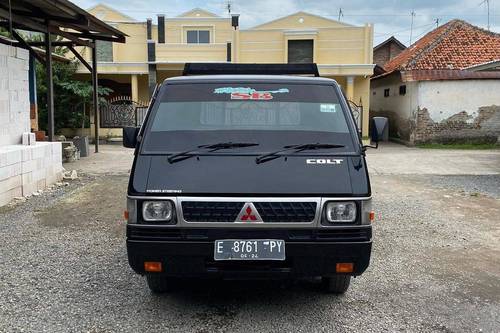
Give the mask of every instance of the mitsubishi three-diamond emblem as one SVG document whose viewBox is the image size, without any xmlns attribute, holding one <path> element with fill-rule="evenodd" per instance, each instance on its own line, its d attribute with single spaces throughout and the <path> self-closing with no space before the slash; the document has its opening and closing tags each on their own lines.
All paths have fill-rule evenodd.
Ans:
<svg viewBox="0 0 500 333">
<path fill-rule="evenodd" d="M 235 222 L 240 223 L 263 223 L 263 221 L 257 210 L 253 204 L 254 203 L 248 202 L 242 207 L 242 208 L 240 212 L 235 221 Z"/>
</svg>

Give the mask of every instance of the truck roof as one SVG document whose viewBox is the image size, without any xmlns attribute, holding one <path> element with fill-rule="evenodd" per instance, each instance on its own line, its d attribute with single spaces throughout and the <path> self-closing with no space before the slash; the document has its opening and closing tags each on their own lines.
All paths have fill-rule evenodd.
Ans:
<svg viewBox="0 0 500 333">
<path fill-rule="evenodd" d="M 281 75 L 202 75 L 196 76 L 183 76 L 168 78 L 164 80 L 164 83 L 169 84 L 198 83 L 210 83 L 243 82 L 274 82 L 279 83 L 284 82 L 289 83 L 312 84 L 321 84 L 334 85 L 338 83 L 334 80 L 329 78 Z"/>
</svg>

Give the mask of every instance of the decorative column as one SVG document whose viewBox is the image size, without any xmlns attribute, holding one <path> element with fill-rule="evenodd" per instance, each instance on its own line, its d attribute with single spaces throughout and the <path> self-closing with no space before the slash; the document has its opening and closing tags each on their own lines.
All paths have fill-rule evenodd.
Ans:
<svg viewBox="0 0 500 333">
<path fill-rule="evenodd" d="M 347 99 L 353 101 L 354 99 L 354 77 L 352 76 L 348 76 L 346 82 L 347 80 L 346 94 Z"/>
<path fill-rule="evenodd" d="M 139 100 L 139 94 L 138 79 L 138 75 L 136 74 L 132 74 L 131 77 L 131 97 L 133 101 L 138 102 Z"/>
</svg>

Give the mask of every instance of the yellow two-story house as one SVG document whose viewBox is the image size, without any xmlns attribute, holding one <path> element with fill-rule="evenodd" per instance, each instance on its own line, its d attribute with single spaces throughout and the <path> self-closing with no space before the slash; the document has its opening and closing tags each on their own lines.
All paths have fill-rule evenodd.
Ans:
<svg viewBox="0 0 500 333">
<path fill-rule="evenodd" d="M 131 96 L 133 100 L 147 102 L 156 83 L 161 83 L 165 78 L 181 75 L 185 63 L 190 62 L 276 63 L 297 63 L 312 62 L 317 63 L 321 76 L 333 78 L 342 86 L 348 99 L 361 107 L 360 124 L 364 136 L 368 135 L 369 86 L 374 67 L 373 60 L 373 26 L 369 24 L 362 26 L 356 26 L 304 12 L 300 12 L 265 23 L 249 29 L 239 29 L 239 16 L 222 17 L 210 12 L 197 8 L 176 17 L 168 17 L 158 14 L 156 20 L 138 21 L 103 4 L 99 4 L 88 10 L 92 14 L 128 35 L 125 45 L 108 42 L 99 42 L 97 49 L 99 84 L 113 88 L 114 94 Z M 81 79 L 89 79 L 90 75 L 82 65 L 77 72 Z M 90 60 L 90 50 L 82 50 L 85 56 Z"/>
</svg>

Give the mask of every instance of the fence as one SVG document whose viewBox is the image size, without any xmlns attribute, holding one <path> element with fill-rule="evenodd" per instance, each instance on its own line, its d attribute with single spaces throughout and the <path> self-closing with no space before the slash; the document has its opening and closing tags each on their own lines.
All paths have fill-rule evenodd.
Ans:
<svg viewBox="0 0 500 333">
<path fill-rule="evenodd" d="M 140 126 L 142 123 L 146 115 L 148 107 L 147 103 L 140 102 L 132 100 L 130 96 L 120 96 L 107 100 L 100 104 L 100 128 L 118 128 Z"/>
</svg>

